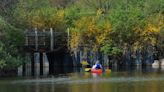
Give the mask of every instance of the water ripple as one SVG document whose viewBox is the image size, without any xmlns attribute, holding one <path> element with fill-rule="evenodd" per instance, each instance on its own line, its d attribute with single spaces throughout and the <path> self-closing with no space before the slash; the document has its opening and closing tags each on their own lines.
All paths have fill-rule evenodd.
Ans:
<svg viewBox="0 0 164 92">
<path fill-rule="evenodd" d="M 37 79 L 31 79 L 23 80 L 13 81 L 10 83 L 15 84 L 31 84 L 35 83 L 44 84 L 48 84 L 52 83 L 57 84 L 84 84 L 91 83 L 95 83 L 100 82 L 98 83 L 105 82 L 115 83 L 124 82 L 138 82 L 153 81 L 164 81 L 164 77 L 117 77 L 113 78 L 96 78 L 84 79 L 80 79 L 64 78 L 53 78 Z"/>
</svg>

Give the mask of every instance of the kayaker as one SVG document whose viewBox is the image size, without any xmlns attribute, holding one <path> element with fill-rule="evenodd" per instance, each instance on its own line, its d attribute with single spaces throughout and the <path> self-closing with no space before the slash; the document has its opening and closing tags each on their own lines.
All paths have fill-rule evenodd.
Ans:
<svg viewBox="0 0 164 92">
<path fill-rule="evenodd" d="M 92 69 L 102 69 L 102 65 L 98 62 L 100 61 L 96 61 L 95 65 L 92 66 Z"/>
<path fill-rule="evenodd" d="M 91 65 L 89 64 L 85 67 L 87 68 L 91 68 Z"/>
<path fill-rule="evenodd" d="M 83 65 L 81 66 L 85 66 L 89 65 L 89 64 L 85 58 L 83 58 L 81 64 Z"/>
</svg>

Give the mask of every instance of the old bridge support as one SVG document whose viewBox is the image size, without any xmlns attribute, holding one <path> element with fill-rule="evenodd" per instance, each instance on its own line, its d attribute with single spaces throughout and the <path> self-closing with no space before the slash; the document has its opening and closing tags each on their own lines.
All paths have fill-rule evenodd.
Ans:
<svg viewBox="0 0 164 92">
<path fill-rule="evenodd" d="M 72 59 L 72 58 L 69 53 L 67 48 L 69 37 L 69 30 L 67 34 L 67 32 L 57 32 L 52 30 L 54 29 L 50 28 L 49 31 L 43 30 L 37 30 L 37 28 L 33 29 L 35 30 L 26 30 L 25 35 L 25 44 L 24 48 L 25 54 L 25 61 L 24 65 L 18 68 L 18 73 L 19 75 L 32 76 L 41 76 L 39 75 L 45 76 L 49 74 L 55 74 L 59 72 L 63 72 L 63 70 L 57 70 L 57 68 L 67 66 L 73 66 Z"/>
</svg>

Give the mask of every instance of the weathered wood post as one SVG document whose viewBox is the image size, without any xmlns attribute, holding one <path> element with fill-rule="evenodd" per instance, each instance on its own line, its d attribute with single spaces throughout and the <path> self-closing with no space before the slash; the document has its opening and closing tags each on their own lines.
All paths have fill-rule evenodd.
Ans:
<svg viewBox="0 0 164 92">
<path fill-rule="evenodd" d="M 40 53 L 37 52 L 33 54 L 34 56 L 34 76 L 36 76 L 40 75 L 40 58 L 39 60 L 40 56 Z M 34 31 L 35 31 L 35 51 L 38 51 L 38 32 L 36 27 Z"/>
<path fill-rule="evenodd" d="M 109 67 L 109 60 L 107 55 L 104 55 L 104 66 Z"/>
<path fill-rule="evenodd" d="M 38 32 L 36 27 L 35 30 L 35 50 L 38 51 Z"/>
<path fill-rule="evenodd" d="M 67 40 L 67 44 L 68 46 L 67 47 L 69 48 L 70 43 L 69 45 L 70 37 L 70 29 L 68 27 L 67 32 L 67 37 L 68 35 Z"/>
<path fill-rule="evenodd" d="M 82 59 L 82 54 L 83 56 L 82 50 L 81 48 L 79 52 L 80 56 L 79 54 L 79 59 L 80 59 L 78 63 L 81 63 Z M 86 55 L 86 57 L 87 57 L 87 56 Z"/>
<path fill-rule="evenodd" d="M 31 71 L 32 71 L 31 67 L 32 69 L 31 64 L 31 57 L 30 53 L 26 53 L 26 65 L 25 63 L 26 69 L 26 74 L 25 75 L 27 76 L 31 76 Z"/>
<path fill-rule="evenodd" d="M 54 37 L 53 30 L 54 29 L 50 28 L 50 50 L 53 51 L 54 45 Z"/>
<path fill-rule="evenodd" d="M 40 58 L 39 56 L 40 62 L 40 75 L 43 75 L 43 54 L 44 53 L 40 52 Z"/>
<path fill-rule="evenodd" d="M 49 63 L 46 53 L 43 53 L 43 76 L 45 76 L 49 74 Z"/>
<path fill-rule="evenodd" d="M 19 66 L 21 67 L 18 67 L 17 72 L 18 70 L 17 75 L 19 76 L 23 76 L 23 65 Z"/>
<path fill-rule="evenodd" d="M 77 51 L 74 51 L 74 55 L 73 66 L 76 66 L 76 62 L 78 61 Z"/>
<path fill-rule="evenodd" d="M 31 55 L 31 75 L 34 76 L 35 67 L 34 64 L 35 60 L 34 62 L 34 53 L 31 53 L 30 57 Z"/>
<path fill-rule="evenodd" d="M 43 38 L 44 42 L 43 44 L 45 47 L 46 43 L 46 40 L 45 35 L 46 37 L 45 33 L 45 29 L 43 29 L 43 34 L 44 34 Z"/>
<path fill-rule="evenodd" d="M 28 33 L 27 35 L 28 31 L 29 30 L 25 30 L 26 38 L 25 37 L 26 40 L 25 45 L 28 46 Z"/>
<path fill-rule="evenodd" d="M 41 53 L 37 52 L 35 53 L 34 54 L 34 76 L 39 76 L 40 74 L 40 54 Z"/>
</svg>

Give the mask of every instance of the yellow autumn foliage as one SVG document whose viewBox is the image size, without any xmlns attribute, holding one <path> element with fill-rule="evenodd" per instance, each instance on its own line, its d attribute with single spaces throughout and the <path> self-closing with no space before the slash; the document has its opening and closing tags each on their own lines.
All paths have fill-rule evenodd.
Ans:
<svg viewBox="0 0 164 92">
<path fill-rule="evenodd" d="M 162 29 L 163 30 L 162 28 L 164 28 L 164 16 L 159 13 L 160 14 L 153 15 L 148 18 L 146 22 L 146 25 L 142 26 L 144 27 L 136 26 L 134 27 L 133 30 L 135 32 L 136 36 L 135 41 L 132 47 L 133 51 L 135 51 L 139 49 L 141 49 L 146 45 L 150 45 L 154 46 L 157 45 L 158 39 L 157 41 L 157 37 L 159 37 L 161 33 Z"/>
<path fill-rule="evenodd" d="M 96 12 L 96 18 L 98 18 L 102 16 L 104 11 L 104 10 L 100 8 L 100 10 L 99 8 Z"/>
<path fill-rule="evenodd" d="M 47 15 L 46 12 L 45 12 L 41 10 L 38 10 L 34 12 L 36 12 L 36 13 L 32 15 L 30 15 L 28 19 L 29 19 L 29 24 L 33 27 L 37 27 L 39 29 L 54 28 L 62 28 L 65 24 L 66 26 L 65 14 L 64 10 L 59 10 L 53 14 L 53 12 L 50 13 L 52 13 L 51 15 Z"/>
<path fill-rule="evenodd" d="M 73 51 L 78 49 L 78 46 L 84 46 L 84 49 L 89 47 L 86 46 L 90 46 L 93 48 L 89 49 L 95 52 L 99 50 L 101 46 L 105 41 L 105 40 L 109 38 L 109 35 L 112 30 L 112 27 L 110 22 L 109 21 L 105 21 L 105 23 L 100 25 L 104 25 L 102 26 L 98 25 L 99 20 L 99 16 L 98 18 L 96 14 L 95 16 L 85 17 L 83 17 L 79 19 L 75 22 L 75 27 L 73 28 L 78 30 L 74 31 L 76 30 L 73 31 L 72 29 L 70 47 L 72 50 Z M 99 10 L 98 12 L 100 12 Z"/>
<path fill-rule="evenodd" d="M 110 23 L 109 22 L 105 22 L 107 23 L 105 24 L 103 29 L 101 29 L 101 31 L 99 33 L 96 37 L 96 44 L 100 45 L 104 43 L 106 39 L 109 39 L 109 35 L 112 30 L 112 27 Z"/>
<path fill-rule="evenodd" d="M 96 43 L 99 45 L 104 41 L 106 37 L 105 38 L 105 34 L 101 34 L 101 35 L 96 36 Z"/>
<path fill-rule="evenodd" d="M 87 34 L 89 37 L 94 35 L 95 34 L 97 30 L 96 26 L 94 22 L 90 22 L 87 27 Z"/>
<path fill-rule="evenodd" d="M 162 15 L 160 14 L 158 14 L 154 16 L 151 16 L 148 20 L 147 24 L 146 24 L 144 29 L 141 34 L 142 37 L 144 38 L 143 41 L 152 45 L 155 45 L 157 43 L 157 39 L 156 38 L 160 33 L 162 29 L 164 26 L 164 20 L 162 19 L 164 19 Z"/>
<path fill-rule="evenodd" d="M 85 27 L 86 27 L 87 24 L 88 26 L 88 20 L 91 20 L 87 17 L 83 17 L 81 18 L 75 22 L 75 27 L 79 29 L 80 30 L 81 30 Z"/>
<path fill-rule="evenodd" d="M 65 14 L 64 10 L 58 10 L 60 11 L 56 11 L 58 12 L 53 16 L 51 21 L 53 25 L 57 24 L 65 20 L 64 19 Z"/>
<path fill-rule="evenodd" d="M 148 23 L 145 28 L 145 32 L 144 30 L 143 35 L 151 34 L 155 34 L 160 32 L 160 27 L 158 26 L 156 26 L 152 24 Z"/>
<path fill-rule="evenodd" d="M 42 17 L 40 16 L 33 16 L 30 21 L 31 21 L 31 26 L 35 28 L 35 27 L 40 28 L 44 28 L 45 24 L 45 23 Z"/>
<path fill-rule="evenodd" d="M 75 30 L 78 30 L 73 28 L 69 31 L 73 31 L 71 32 L 70 45 L 70 49 L 71 51 L 75 51 L 78 50 L 78 47 L 80 43 L 80 38 L 81 38 L 79 33 Z"/>
<path fill-rule="evenodd" d="M 53 14 L 55 15 L 51 17 L 53 18 L 50 20 L 51 25 L 50 23 L 51 27 L 53 27 L 59 30 L 60 31 L 64 31 L 66 30 L 61 30 L 64 26 L 65 24 L 66 26 L 65 14 L 64 10 L 59 10 L 59 12 L 58 10 L 56 14 Z"/>
</svg>

